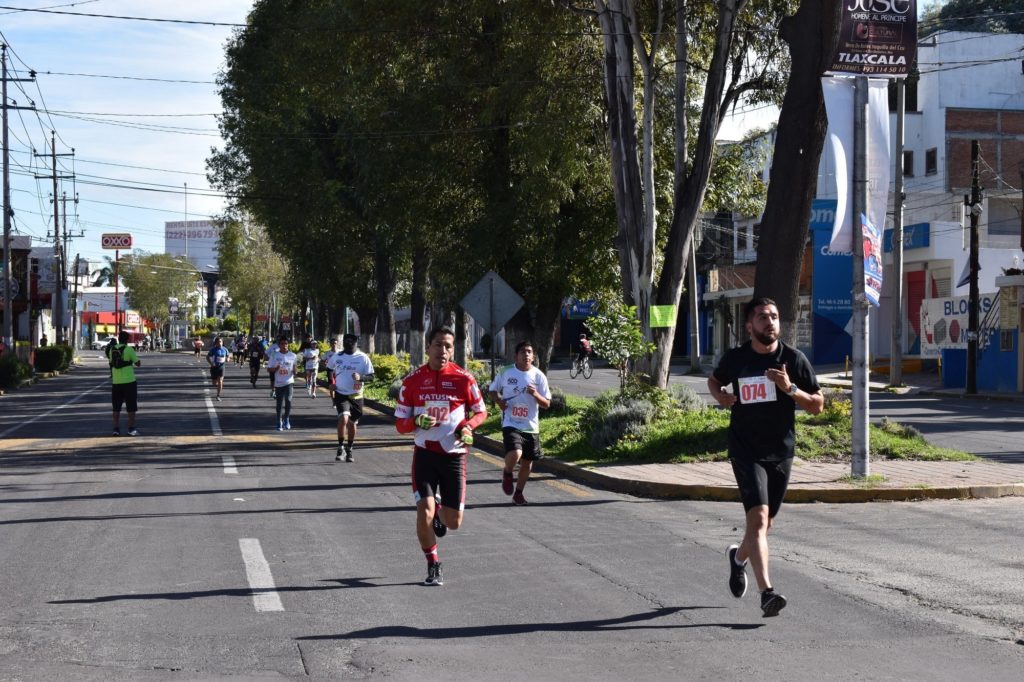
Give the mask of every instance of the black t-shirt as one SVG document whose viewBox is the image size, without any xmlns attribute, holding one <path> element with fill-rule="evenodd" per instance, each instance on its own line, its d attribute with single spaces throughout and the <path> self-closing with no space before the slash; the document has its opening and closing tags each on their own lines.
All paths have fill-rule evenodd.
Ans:
<svg viewBox="0 0 1024 682">
<path fill-rule="evenodd" d="M 259 365 L 264 357 L 264 353 L 262 348 L 259 344 L 254 342 L 247 347 L 247 354 L 251 365 Z"/>
<path fill-rule="evenodd" d="M 730 458 L 777 461 L 794 457 L 796 401 L 765 377 L 765 370 L 785 364 L 790 380 L 806 393 L 814 393 L 820 390 L 813 368 L 803 353 L 781 342 L 775 352 L 764 354 L 756 353 L 749 342 L 729 350 L 722 358 L 713 375 L 722 385 L 731 384 L 733 393 L 739 398 L 731 409 L 728 448 Z"/>
</svg>

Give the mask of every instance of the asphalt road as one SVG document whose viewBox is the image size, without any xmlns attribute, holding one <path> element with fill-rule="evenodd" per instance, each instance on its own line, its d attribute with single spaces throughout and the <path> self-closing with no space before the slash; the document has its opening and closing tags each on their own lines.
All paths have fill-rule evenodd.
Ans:
<svg viewBox="0 0 1024 682">
<path fill-rule="evenodd" d="M 899 395 L 886 392 L 871 392 L 870 397 L 870 418 L 873 423 L 888 419 L 917 428 L 929 442 L 998 461 L 1024 464 L 1024 402 L 925 395 Z M 571 380 L 566 369 L 556 368 L 548 372 L 549 382 L 569 394 L 590 397 L 619 387 L 618 371 L 608 368 L 596 368 L 590 380 L 579 377 Z M 686 374 L 686 368 L 674 367 L 669 382 L 690 385 L 708 404 L 713 403 L 706 384 L 706 377 Z"/>
<path fill-rule="evenodd" d="M 203 368 L 187 355 L 144 355 L 140 379 L 139 438 L 110 438 L 106 372 L 98 358 L 72 373 L 0 399 L 0 656 L 0 680 L 365 679 L 541 680 L 780 679 L 954 679 L 1017 680 L 1024 665 L 1024 591 L 1019 523 L 1024 499 L 896 504 L 786 506 L 773 533 L 774 579 L 792 603 L 777 619 L 762 619 L 753 592 L 738 601 L 727 592 L 724 547 L 737 538 L 743 510 L 731 503 L 651 501 L 597 491 L 548 476 L 530 483 L 527 507 L 513 507 L 499 489 L 498 459 L 480 453 L 469 457 L 466 525 L 440 541 L 446 585 L 424 587 L 425 563 L 415 538 L 408 475 L 411 447 L 382 415 L 364 419 L 353 464 L 335 463 L 330 402 L 297 397 L 292 432 L 276 433 L 265 385 L 250 389 L 243 369 L 228 369 L 225 402 L 207 402 Z"/>
</svg>

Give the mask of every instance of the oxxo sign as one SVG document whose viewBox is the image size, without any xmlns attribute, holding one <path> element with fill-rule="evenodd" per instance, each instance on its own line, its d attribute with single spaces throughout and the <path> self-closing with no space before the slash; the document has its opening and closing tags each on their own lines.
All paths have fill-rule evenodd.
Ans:
<svg viewBox="0 0 1024 682">
<path fill-rule="evenodd" d="M 132 248 L 132 235 L 129 233 L 106 233 L 101 235 L 101 245 L 103 249 L 112 249 L 119 250 Z"/>
</svg>

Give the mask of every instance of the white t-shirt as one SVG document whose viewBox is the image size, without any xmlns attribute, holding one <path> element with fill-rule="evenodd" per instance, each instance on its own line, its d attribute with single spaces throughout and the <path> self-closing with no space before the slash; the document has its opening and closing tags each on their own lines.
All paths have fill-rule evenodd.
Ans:
<svg viewBox="0 0 1024 682">
<path fill-rule="evenodd" d="M 297 361 L 297 357 L 295 353 L 290 351 L 282 352 L 278 350 L 270 356 L 268 369 L 274 370 L 274 381 L 275 387 L 282 387 L 294 383 L 295 379 L 294 373 Z"/>
<path fill-rule="evenodd" d="M 498 394 L 507 404 L 503 413 L 502 427 L 510 427 L 526 433 L 539 433 L 539 406 L 536 399 L 525 390 L 530 386 L 534 386 L 538 394 L 548 400 L 552 399 L 546 376 L 538 369 L 532 366 L 526 371 L 521 371 L 514 365 L 508 365 L 500 370 L 488 389 Z"/>
<path fill-rule="evenodd" d="M 328 367 L 335 373 L 335 393 L 361 398 L 363 385 L 363 378 L 375 372 L 370 359 L 363 351 L 356 350 L 352 355 L 344 352 L 338 352 L 332 357 Z M 353 372 L 359 374 L 361 380 L 355 381 L 352 376 Z"/>
<path fill-rule="evenodd" d="M 320 351 L 318 347 L 310 347 L 303 350 L 303 354 L 304 366 L 306 370 L 314 370 L 318 368 Z"/>
<path fill-rule="evenodd" d="M 329 350 L 324 353 L 323 357 L 325 368 L 329 371 L 333 371 L 331 368 L 333 356 L 339 352 L 335 350 Z"/>
</svg>

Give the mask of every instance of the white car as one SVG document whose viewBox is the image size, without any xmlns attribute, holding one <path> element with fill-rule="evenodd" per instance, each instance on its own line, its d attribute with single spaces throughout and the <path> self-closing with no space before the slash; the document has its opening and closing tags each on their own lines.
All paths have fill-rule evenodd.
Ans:
<svg viewBox="0 0 1024 682">
<path fill-rule="evenodd" d="M 97 338 L 92 344 L 92 350 L 101 350 L 105 349 L 108 343 L 113 340 L 116 341 L 116 337 L 112 336 L 109 336 L 105 338 Z"/>
</svg>

